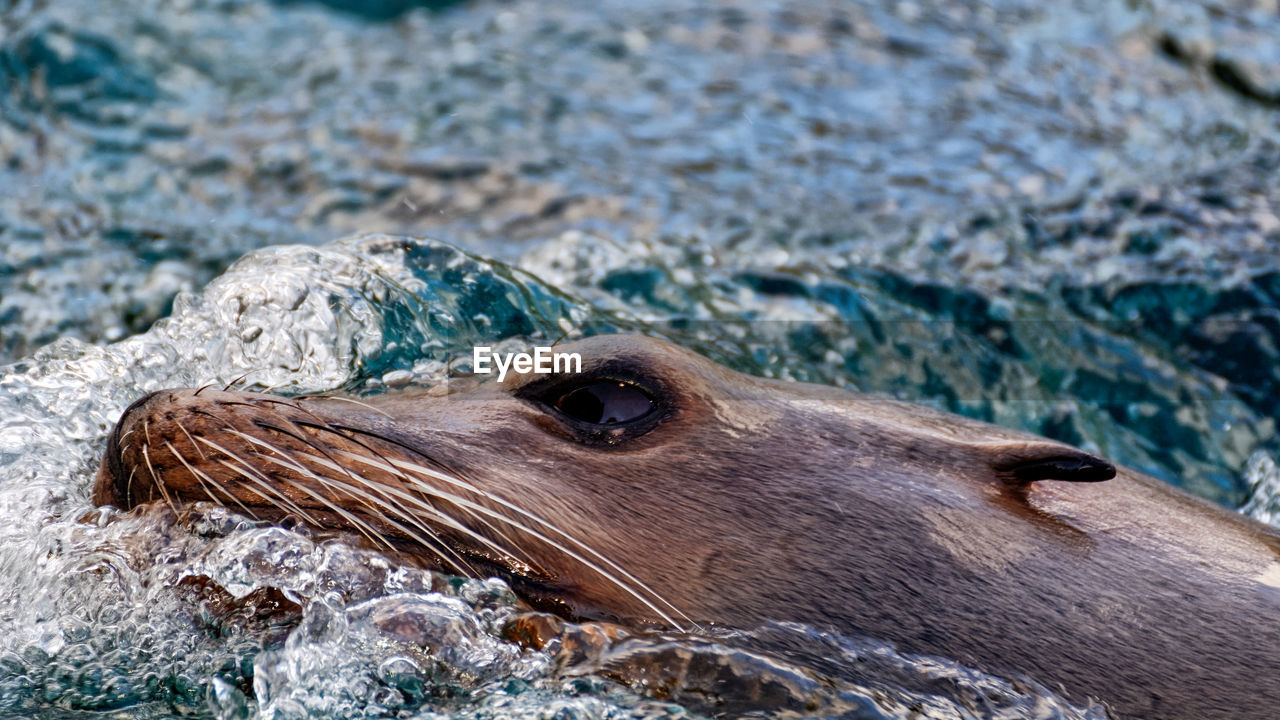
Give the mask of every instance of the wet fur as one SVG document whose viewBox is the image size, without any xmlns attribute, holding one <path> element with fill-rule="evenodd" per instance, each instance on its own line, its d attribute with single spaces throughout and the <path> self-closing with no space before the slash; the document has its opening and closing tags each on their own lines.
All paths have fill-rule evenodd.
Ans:
<svg viewBox="0 0 1280 720">
<path fill-rule="evenodd" d="M 621 363 L 657 383 L 672 410 L 655 429 L 609 448 L 583 444 L 557 415 L 520 392 L 546 379 L 522 375 L 500 383 L 456 383 L 448 394 L 392 394 L 355 402 L 320 398 L 291 400 L 209 390 L 162 391 L 131 408 L 113 434 L 94 497 L 102 505 L 209 499 L 278 517 L 283 503 L 260 487 L 263 477 L 315 522 L 351 526 L 352 520 L 293 487 L 308 480 L 234 432 L 261 437 L 287 455 L 320 457 L 347 466 L 350 452 L 434 469 L 477 490 L 450 489 L 460 501 L 430 500 L 433 508 L 466 526 L 467 532 L 445 526 L 419 506 L 408 506 L 437 537 L 416 544 L 417 528 L 325 485 L 314 488 L 369 524 L 363 531 L 459 572 L 503 575 L 524 595 L 567 616 L 689 627 L 698 622 L 748 627 L 775 618 L 895 641 L 902 651 L 945 655 L 993 673 L 1024 673 L 1076 699 L 1100 698 L 1121 718 L 1272 718 L 1280 709 L 1280 534 L 1126 469 L 1107 482 L 1055 482 L 1060 480 L 1101 480 L 1111 466 L 1064 445 L 927 409 L 827 388 L 743 376 L 669 344 L 640 337 L 593 338 L 563 349 L 582 353 L 587 374 L 601 363 Z M 550 541 L 561 537 L 542 527 L 542 538 L 497 519 L 515 512 L 505 502 L 536 514 L 583 543 L 576 560 Z M 400 471 L 365 466 L 353 481 L 416 492 Z M 244 458 L 262 474 L 255 482 L 230 468 L 206 440 Z M 466 533 L 490 539 L 510 556 Z"/>
</svg>

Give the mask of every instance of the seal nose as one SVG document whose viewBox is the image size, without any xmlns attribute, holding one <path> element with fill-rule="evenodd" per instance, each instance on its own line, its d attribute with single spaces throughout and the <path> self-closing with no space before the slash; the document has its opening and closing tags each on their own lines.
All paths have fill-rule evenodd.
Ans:
<svg viewBox="0 0 1280 720">
<path fill-rule="evenodd" d="M 144 409 L 160 392 L 152 392 L 140 398 L 127 407 L 108 436 L 106 450 L 96 478 L 90 500 L 96 505 L 113 505 L 125 510 L 131 509 L 136 503 L 131 502 L 128 484 L 129 474 L 126 470 L 121 450 L 122 440 L 134 429 L 138 418 L 145 415 Z"/>
<path fill-rule="evenodd" d="M 1051 441 L 1031 441 L 1027 442 L 996 444 L 983 448 L 991 454 L 990 463 L 997 475 L 1012 485 L 1022 485 L 1047 480 L 1074 482 L 1099 482 L 1115 478 L 1116 467 L 1108 462 L 1083 451 Z"/>
</svg>

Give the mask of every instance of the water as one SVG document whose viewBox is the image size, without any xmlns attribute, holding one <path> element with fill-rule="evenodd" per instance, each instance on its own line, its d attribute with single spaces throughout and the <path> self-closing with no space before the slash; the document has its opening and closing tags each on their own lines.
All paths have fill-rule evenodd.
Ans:
<svg viewBox="0 0 1280 720">
<path fill-rule="evenodd" d="M 625 245 L 650 236 L 695 236 L 749 258 L 751 246 L 775 247 L 983 287 L 1036 287 L 1063 275 L 1087 287 L 1189 275 L 1215 282 L 1244 269 L 1275 269 L 1266 241 L 1276 230 L 1272 184 L 1254 162 L 1275 157 L 1272 109 L 1219 85 L 1194 58 L 1226 52 L 1241 72 L 1264 81 L 1277 20 L 1268 14 L 1203 3 L 1112 0 L 1053 4 L 1005 0 L 972 8 L 968 2 L 718 2 L 602 3 L 589 15 L 571 3 L 475 2 L 435 12 L 423 7 L 382 23 L 303 2 L 282 6 L 245 0 L 113 3 L 8 1 L 0 30 L 0 239 L 0 320 L 5 330 L 0 352 L 14 358 L 61 336 L 114 340 L 144 329 L 166 311 L 176 291 L 196 289 L 248 249 L 272 243 L 328 241 L 353 232 L 383 231 L 446 237 L 505 260 L 574 229 Z M 1187 48 L 1185 63 L 1170 59 L 1171 44 Z"/>
<path fill-rule="evenodd" d="M 474 344 L 638 330 L 664 335 L 743 371 L 886 393 L 1066 440 L 1273 523 L 1280 497 L 1274 467 L 1280 379 L 1280 241 L 1273 6 L 1203 2 L 833 2 L 599 3 L 592 15 L 567 2 L 366 3 L 216 1 L 113 3 L 0 1 L 0 360 L 0 468 L 0 711 L 54 718 L 121 709 L 129 716 L 674 717 L 724 712 L 903 717 L 1092 717 L 1033 684 L 986 676 L 947 659 L 902 657 L 870 638 L 832 638 L 803 627 L 768 627 L 732 636 L 623 637 L 520 613 L 503 587 L 415 572 L 299 530 L 254 528 L 218 509 L 121 517 L 92 509 L 86 497 L 108 427 L 137 395 L 167 386 L 215 383 L 295 393 L 439 382 Z M 356 231 L 442 236 L 495 262 L 434 242 L 378 235 L 330 243 Z M 783 634 L 803 653 L 783 659 L 761 651 L 762 637 Z M 647 685 L 633 679 L 655 665 L 667 671 Z"/>
</svg>

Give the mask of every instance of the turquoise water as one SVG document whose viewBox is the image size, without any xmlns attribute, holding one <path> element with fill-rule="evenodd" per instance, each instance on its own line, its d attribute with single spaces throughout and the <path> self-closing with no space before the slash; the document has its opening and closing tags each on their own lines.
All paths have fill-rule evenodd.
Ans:
<svg viewBox="0 0 1280 720">
<path fill-rule="evenodd" d="M 1275 14 L 1207 3 L 829 3 L 823 2 L 600 4 L 589 13 L 570 3 L 482 2 L 374 5 L 189 1 L 140 3 L 0 2 L 0 359 L 0 552 L 0 712 L 56 717 L 123 709 L 128 716 L 643 717 L 711 714 L 697 671 L 672 679 L 674 698 L 608 681 L 609 669 L 666 651 L 701 658 L 740 695 L 780 688 L 768 710 L 903 718 L 916 706 L 935 717 L 1085 717 L 1046 690 L 983 675 L 947 659 L 904 658 L 872 641 L 793 631 L 799 658 L 756 657 L 756 637 L 641 638 L 637 646 L 604 647 L 566 675 L 555 652 L 519 648 L 503 636 L 519 613 L 503 589 L 390 568 L 374 557 L 295 532 L 246 527 L 217 510 L 186 517 L 94 515 L 86 496 L 107 429 L 129 402 L 150 389 L 221 382 L 294 393 L 438 382 L 473 344 L 622 330 L 658 333 L 747 372 L 885 393 L 1069 441 L 1266 520 L 1280 508 L 1274 463 L 1280 336 L 1280 203 L 1273 179 L 1280 162 L 1270 76 Z M 440 652 L 412 648 L 369 618 L 402 611 L 420 618 Z M 276 630 L 243 605 L 273 592 L 303 609 Z M 858 675 L 833 658 L 872 663 Z M 339 241 L 363 231 L 405 234 Z"/>
</svg>

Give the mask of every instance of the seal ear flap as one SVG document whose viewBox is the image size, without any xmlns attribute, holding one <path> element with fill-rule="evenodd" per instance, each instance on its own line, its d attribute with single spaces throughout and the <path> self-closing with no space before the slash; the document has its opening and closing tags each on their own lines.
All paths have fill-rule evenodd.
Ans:
<svg viewBox="0 0 1280 720">
<path fill-rule="evenodd" d="M 1051 480 L 1074 482 L 1097 482 L 1112 479 L 1116 474 L 1116 467 L 1105 460 L 1071 447 L 1054 443 L 1033 441 L 992 444 L 984 447 L 990 452 L 990 464 L 998 478 L 1011 485 L 1025 485 L 1036 481 Z"/>
</svg>

